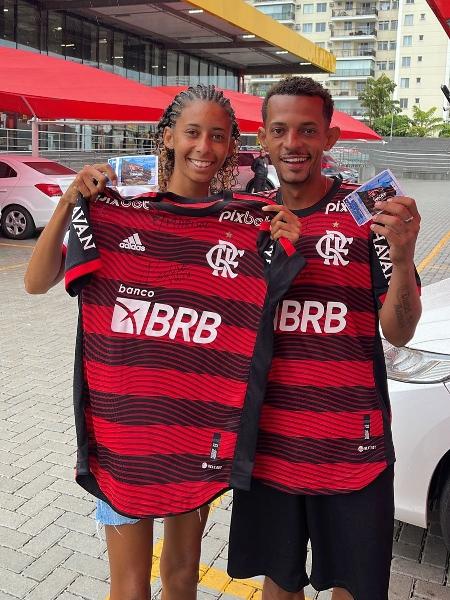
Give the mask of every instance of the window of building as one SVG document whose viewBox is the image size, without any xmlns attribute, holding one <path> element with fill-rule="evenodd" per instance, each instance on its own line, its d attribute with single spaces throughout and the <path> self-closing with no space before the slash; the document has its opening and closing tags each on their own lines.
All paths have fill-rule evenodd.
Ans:
<svg viewBox="0 0 450 600">
<path fill-rule="evenodd" d="M 411 65 L 411 57 L 409 56 L 403 56 L 401 66 L 404 67 L 410 67 Z"/>
<path fill-rule="evenodd" d="M 383 71 L 387 69 L 387 61 L 377 61 L 377 69 Z"/>
<path fill-rule="evenodd" d="M 344 31 L 352 31 L 353 29 L 353 23 L 350 21 L 345 21 L 344 24 Z"/>
<path fill-rule="evenodd" d="M 405 14 L 404 17 L 404 24 L 405 26 L 409 26 L 413 25 L 414 19 L 414 15 L 412 14 Z"/>
<path fill-rule="evenodd" d="M 401 109 L 407 109 L 408 107 L 408 98 L 400 98 L 399 101 L 399 105 Z"/>
<path fill-rule="evenodd" d="M 1 14 L 2 18 L 0 20 L 0 45 L 15 46 L 15 0 L 4 0 L 0 4 L 0 10 L 3 9 L 3 12 Z"/>
<path fill-rule="evenodd" d="M 419 41 L 423 41 L 424 39 L 424 35 L 419 35 Z"/>
<path fill-rule="evenodd" d="M 314 11 L 314 4 L 313 4 L 308 3 L 303 5 L 303 14 L 312 14 Z"/>
<path fill-rule="evenodd" d="M 390 41 L 389 44 L 389 49 L 392 50 L 396 50 L 397 46 L 397 42 L 394 40 L 395 41 Z"/>
<path fill-rule="evenodd" d="M 397 30 L 398 26 L 398 21 L 396 20 L 391 20 L 390 25 L 390 29 L 393 30 Z"/>
<path fill-rule="evenodd" d="M 418 58 L 418 62 L 422 62 L 422 56 L 419 55 Z"/>
<path fill-rule="evenodd" d="M 389 21 L 379 21 L 378 25 L 378 29 L 381 31 L 390 29 L 389 28 Z"/>
<path fill-rule="evenodd" d="M 403 46 L 412 46 L 412 36 L 410 35 L 406 36 L 403 36 Z"/>
<path fill-rule="evenodd" d="M 377 43 L 377 48 L 379 51 L 383 51 L 383 50 L 387 51 L 388 49 L 388 41 L 382 41 Z"/>
<path fill-rule="evenodd" d="M 288 4 L 279 4 L 267 5 L 259 7 L 257 9 L 276 20 L 295 20 L 295 7 L 293 3 Z"/>
<path fill-rule="evenodd" d="M 395 61 L 389 61 L 388 66 L 388 70 L 392 70 L 391 71 L 395 69 Z"/>
<path fill-rule="evenodd" d="M 405 0 L 405 4 L 414 4 L 414 0 Z"/>
<path fill-rule="evenodd" d="M 65 44 L 63 48 L 63 41 L 65 17 L 63 13 L 50 11 L 48 15 L 47 26 L 48 24 L 47 33 L 47 49 L 49 55 L 65 55 Z M 111 33 L 111 39 L 112 37 L 112 31 Z M 112 56 L 112 50 L 111 52 L 111 58 Z M 112 57 L 111 59 L 111 65 L 112 63 Z"/>
<path fill-rule="evenodd" d="M 325 2 L 321 2 L 317 3 L 317 12 L 319 13 L 326 12 L 327 10 L 327 3 Z"/>
<path fill-rule="evenodd" d="M 379 10 L 390 10 L 390 1 L 388 0 L 382 0 L 379 4 Z"/>
<path fill-rule="evenodd" d="M 313 24 L 311 23 L 303 23 L 302 26 L 302 32 L 305 33 L 312 33 L 313 29 Z"/>
<path fill-rule="evenodd" d="M 326 23 L 324 22 L 319 22 L 315 24 L 315 31 L 318 32 L 325 32 L 326 30 Z"/>
<path fill-rule="evenodd" d="M 20 0 L 17 4 L 17 22 L 16 26 L 17 36 L 17 48 L 29 48 L 40 49 L 40 9 L 26 2 Z M 5 13 L 2 11 L 2 18 Z"/>
<path fill-rule="evenodd" d="M 420 16 L 420 20 L 423 20 L 421 21 L 425 20 L 425 13 L 421 13 Z"/>
<path fill-rule="evenodd" d="M 115 31 L 114 34 L 113 57 L 113 71 L 119 75 L 126 76 L 126 70 L 124 65 L 125 43 L 125 33 Z"/>
<path fill-rule="evenodd" d="M 416 83 L 419 84 L 421 83 L 421 77 L 417 77 L 416 79 Z"/>
<path fill-rule="evenodd" d="M 416 96 L 415 100 L 415 104 L 417 104 L 417 106 L 420 102 L 420 98 L 417 98 Z"/>
<path fill-rule="evenodd" d="M 409 78 L 400 78 L 400 88 L 406 89 L 409 88 Z"/>
<path fill-rule="evenodd" d="M 325 48 L 325 42 L 315 42 L 315 45 L 320 48 Z"/>
</svg>

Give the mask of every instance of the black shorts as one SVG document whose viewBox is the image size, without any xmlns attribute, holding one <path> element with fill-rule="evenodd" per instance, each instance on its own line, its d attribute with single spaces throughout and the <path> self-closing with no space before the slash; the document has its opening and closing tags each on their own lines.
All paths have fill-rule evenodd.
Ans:
<svg viewBox="0 0 450 600">
<path fill-rule="evenodd" d="M 298 592 L 310 583 L 318 592 L 335 587 L 345 588 L 357 600 L 388 600 L 388 594 L 394 521 L 393 465 L 384 470 L 382 474 L 369 485 L 361 490 L 346 494 L 305 496 L 285 493 L 253 480 L 251 492 L 234 491 L 233 509 L 231 523 L 228 566 L 228 572 L 231 577 L 240 579 L 263 575 L 267 576 L 283 589 L 289 592 Z M 307 543 L 310 539 L 312 550 L 312 567 L 309 579 L 306 570 Z"/>
</svg>

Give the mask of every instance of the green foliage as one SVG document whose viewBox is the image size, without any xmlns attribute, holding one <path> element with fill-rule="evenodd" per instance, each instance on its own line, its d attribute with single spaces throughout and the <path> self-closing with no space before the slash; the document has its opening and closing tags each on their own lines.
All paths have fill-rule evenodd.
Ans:
<svg viewBox="0 0 450 600">
<path fill-rule="evenodd" d="M 413 114 L 410 132 L 411 136 L 424 137 L 429 137 L 441 130 L 444 124 L 443 120 L 435 115 L 437 108 L 433 107 L 426 111 L 421 109 L 418 105 L 413 105 Z"/>
<path fill-rule="evenodd" d="M 439 137 L 450 137 L 450 123 L 445 123 L 439 133 Z"/>
<path fill-rule="evenodd" d="M 384 74 L 376 79 L 369 78 L 364 89 L 359 96 L 360 101 L 362 106 L 367 109 L 368 113 L 369 125 L 373 127 L 374 119 L 400 112 L 397 101 L 392 100 L 392 95 L 396 85 L 387 75 Z"/>
<path fill-rule="evenodd" d="M 391 134 L 391 124 L 392 126 L 392 135 L 395 137 L 402 137 L 409 136 L 410 134 L 411 121 L 409 117 L 405 115 L 393 114 L 375 118 L 373 126 L 374 130 L 380 135 L 384 137 L 389 137 Z"/>
</svg>

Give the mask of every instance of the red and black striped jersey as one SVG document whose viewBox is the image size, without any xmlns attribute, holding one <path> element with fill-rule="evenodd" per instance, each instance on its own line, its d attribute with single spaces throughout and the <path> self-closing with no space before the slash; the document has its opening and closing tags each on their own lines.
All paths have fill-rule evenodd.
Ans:
<svg viewBox="0 0 450 600">
<path fill-rule="evenodd" d="M 378 312 L 387 291 L 392 269 L 387 239 L 371 232 L 370 223 L 358 227 L 342 200 L 357 187 L 335 181 L 333 187 L 323 199 L 308 209 L 295 211 L 302 225 L 299 247 L 308 262 L 278 306 L 275 322 L 274 355 L 261 416 L 254 476 L 267 484 L 291 493 L 320 494 L 345 493 L 365 487 L 395 460 L 390 425 L 390 408 L 383 351 L 379 331 Z M 272 194 L 280 203 L 282 197 Z"/>
<path fill-rule="evenodd" d="M 132 517 L 162 516 L 192 511 L 231 487 L 249 488 L 255 452 L 259 416 L 273 350 L 273 320 L 277 304 L 305 262 L 289 241 L 273 243 L 267 230 L 270 218 L 261 209 L 268 202 L 256 196 L 227 193 L 196 202 L 168 193 L 153 193 L 126 200 L 109 190 L 92 205 L 80 200 L 73 213 L 66 257 L 66 287 L 71 295 L 79 294 L 80 311 L 74 388 L 78 454 L 76 480 L 88 491 L 109 503 L 117 512 Z"/>
</svg>

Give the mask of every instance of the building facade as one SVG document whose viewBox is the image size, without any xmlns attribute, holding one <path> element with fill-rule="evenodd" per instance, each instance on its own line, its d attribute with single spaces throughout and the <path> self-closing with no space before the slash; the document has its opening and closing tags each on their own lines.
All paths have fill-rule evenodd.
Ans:
<svg viewBox="0 0 450 600">
<path fill-rule="evenodd" d="M 336 72 L 331 75 L 318 75 L 314 77 L 328 87 L 333 96 L 336 108 L 360 119 L 366 117 L 358 99 L 359 93 L 364 89 L 367 79 L 385 74 L 396 83 L 394 99 L 398 100 L 403 114 L 412 115 L 412 107 L 417 104 L 423 111 L 435 106 L 445 119 L 449 113 L 442 110 L 445 100 L 440 90 L 440 84 L 449 83 L 450 71 L 450 41 L 425 0 L 262 0 L 247 0 L 256 8 L 298 31 L 317 45 L 331 51 L 336 57 Z M 278 77 L 273 76 L 247 78 L 247 91 L 261 96 Z"/>
</svg>

